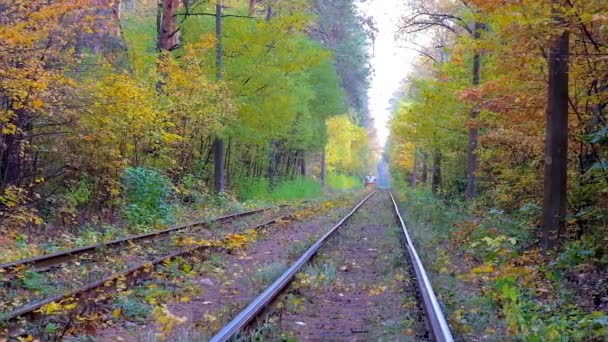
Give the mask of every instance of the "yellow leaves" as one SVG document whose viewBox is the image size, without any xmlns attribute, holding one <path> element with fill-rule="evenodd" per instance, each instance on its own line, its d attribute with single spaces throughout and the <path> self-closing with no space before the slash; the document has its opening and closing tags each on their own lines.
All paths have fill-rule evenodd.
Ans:
<svg viewBox="0 0 608 342">
<path fill-rule="evenodd" d="M 122 312 L 121 308 L 116 308 L 114 309 L 113 309 L 111 314 L 114 319 L 117 319 L 121 317 L 122 313 Z"/>
<path fill-rule="evenodd" d="M 214 34 L 205 34 L 201 37 L 200 42 L 200 46 L 205 49 L 211 49 L 215 47 L 217 40 Z"/>
<path fill-rule="evenodd" d="M 164 132 L 166 133 L 163 133 L 163 138 L 166 143 L 171 144 L 172 144 L 179 141 L 183 141 L 184 139 L 183 137 L 177 134 L 172 133 L 168 132 Z"/>
<path fill-rule="evenodd" d="M 241 234 L 232 234 L 228 236 L 222 240 L 222 246 L 229 250 L 240 249 L 244 247 L 251 242 L 255 241 L 257 239 L 258 235 L 256 231 L 252 229 L 247 230 Z"/>
<path fill-rule="evenodd" d="M 156 334 L 159 339 L 165 340 L 173 331 L 179 325 L 183 324 L 187 321 L 187 317 L 178 317 L 171 313 L 165 305 L 161 305 L 156 307 L 153 312 L 153 317 L 156 322 L 157 326 L 157 334 Z"/>
<path fill-rule="evenodd" d="M 1 130 L 2 134 L 11 135 L 16 133 L 17 131 L 17 126 L 11 123 L 6 123 L 8 124 L 3 125 Z"/>
<path fill-rule="evenodd" d="M 369 296 L 377 296 L 383 293 L 387 288 L 387 286 L 379 285 L 377 285 L 377 286 L 369 290 L 368 293 Z"/>
<path fill-rule="evenodd" d="M 323 210 L 328 210 L 336 206 L 330 201 L 326 201 L 322 203 L 321 208 Z"/>
<path fill-rule="evenodd" d="M 356 125 L 346 114 L 330 118 L 327 122 L 328 133 L 327 156 L 328 169 L 331 171 L 341 171 L 345 173 L 366 173 L 373 162 L 369 142 L 369 138 L 365 129 Z"/>
<path fill-rule="evenodd" d="M 39 309 L 35 311 L 44 315 L 56 315 L 64 313 L 64 309 L 62 305 L 56 302 L 52 302 L 50 303 L 45 305 Z"/>
<path fill-rule="evenodd" d="M 476 274 L 488 273 L 492 273 L 496 270 L 494 266 L 486 263 L 478 267 L 473 268 L 471 271 L 472 272 Z"/>
<path fill-rule="evenodd" d="M 204 320 L 208 322 L 215 322 L 217 319 L 217 317 L 213 315 L 206 313 L 205 313 L 203 317 Z"/>
<path fill-rule="evenodd" d="M 174 241 L 174 245 L 177 246 L 195 246 L 208 247 L 219 246 L 219 243 L 217 241 L 207 240 L 205 239 L 197 240 L 190 236 L 186 237 L 181 237 L 178 239 Z"/>
<path fill-rule="evenodd" d="M 32 101 L 32 106 L 34 109 L 38 109 L 42 107 L 44 104 L 44 103 L 41 99 L 37 98 Z"/>
<path fill-rule="evenodd" d="M 74 309 L 77 307 L 77 303 L 74 302 L 70 299 L 69 301 L 68 299 L 64 305 L 60 302 L 52 302 L 45 305 L 36 311 L 36 312 L 40 313 L 44 315 L 56 315 L 65 313 Z"/>
</svg>

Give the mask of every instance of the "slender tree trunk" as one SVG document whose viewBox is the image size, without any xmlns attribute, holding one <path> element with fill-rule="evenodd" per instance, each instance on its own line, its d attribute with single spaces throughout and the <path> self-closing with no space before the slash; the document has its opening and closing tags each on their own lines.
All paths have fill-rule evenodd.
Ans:
<svg viewBox="0 0 608 342">
<path fill-rule="evenodd" d="M 248 12 L 249 16 L 253 16 L 255 14 L 257 2 L 259 2 L 256 0 L 249 0 L 249 7 Z"/>
<path fill-rule="evenodd" d="M 467 164 L 466 183 L 465 198 L 469 200 L 476 197 L 478 192 L 476 175 L 477 165 L 477 158 L 476 151 L 478 143 L 478 139 L 479 131 L 478 127 L 475 125 L 469 129 L 469 135 L 467 157 Z M 472 84 L 474 88 L 480 84 L 480 54 L 475 46 L 475 50 L 473 58 L 473 67 Z M 480 40 L 480 32 L 483 28 L 483 24 L 475 22 L 473 36 L 474 40 Z M 479 110 L 478 105 L 474 105 L 473 109 L 471 110 L 470 117 L 473 121 L 478 118 Z"/>
<path fill-rule="evenodd" d="M 224 170 L 226 177 L 226 186 L 229 187 L 230 185 L 231 173 L 231 169 L 232 149 L 233 151 L 232 144 L 232 139 L 228 138 L 228 145 L 225 154 L 225 172 Z"/>
<path fill-rule="evenodd" d="M 321 172 L 320 177 L 321 185 L 324 186 L 325 186 L 326 182 L 326 156 L 325 147 L 321 155 Z"/>
<path fill-rule="evenodd" d="M 222 23 L 223 5 L 221 0 L 217 0 L 216 5 L 216 13 L 215 17 L 216 25 L 216 72 L 218 81 L 222 80 L 223 76 L 223 27 Z M 215 138 L 214 149 L 214 160 L 215 164 L 214 181 L 215 189 L 216 193 L 220 193 L 224 188 L 225 184 L 224 175 L 224 140 L 219 136 Z"/>
<path fill-rule="evenodd" d="M 566 223 L 567 178 L 568 154 L 568 96 L 569 74 L 569 32 L 565 30 L 560 34 L 553 38 L 550 49 L 549 62 L 548 106 L 546 120 L 545 160 L 544 177 L 544 191 L 542 225 L 542 234 L 541 245 L 546 250 L 554 247 L 559 243 L 560 237 L 565 233 Z M 555 18 L 556 23 L 563 23 L 561 16 L 556 13 Z M 554 7 L 558 5 L 559 1 L 553 0 Z"/>
<path fill-rule="evenodd" d="M 269 21 L 271 20 L 273 15 L 272 7 L 269 3 L 267 6 L 266 15 L 265 21 Z"/>
<path fill-rule="evenodd" d="M 220 193 L 224 188 L 224 170 L 225 166 L 224 153 L 224 139 L 215 139 L 214 146 L 214 176 L 215 174 L 214 181 L 214 186 L 217 193 Z"/>
<path fill-rule="evenodd" d="M 307 173 L 306 162 L 306 154 L 303 150 L 301 153 L 301 156 L 300 173 L 302 177 L 305 177 Z"/>
<path fill-rule="evenodd" d="M 416 188 L 417 184 L 418 173 L 417 172 L 418 160 L 417 162 L 416 152 L 414 152 L 413 168 L 412 171 L 411 177 L 410 184 L 412 188 Z"/>
<path fill-rule="evenodd" d="M 178 9 L 179 5 L 179 0 L 162 0 L 162 11 L 161 28 L 159 45 L 161 50 L 169 51 L 173 50 L 179 46 L 179 29 L 177 25 L 176 17 L 175 15 Z"/>
<path fill-rule="evenodd" d="M 433 194 L 437 194 L 441 186 L 441 160 L 442 158 L 441 153 L 439 150 L 435 150 L 433 154 L 433 165 L 432 180 L 432 184 L 431 188 Z"/>
<path fill-rule="evenodd" d="M 422 168 L 422 177 L 421 179 L 422 183 L 426 184 L 428 180 L 428 156 L 426 152 L 423 153 Z"/>
<path fill-rule="evenodd" d="M 160 51 L 161 49 L 161 44 L 162 26 L 163 6 L 163 0 L 157 0 L 157 13 L 156 17 L 157 43 L 157 50 Z"/>
</svg>

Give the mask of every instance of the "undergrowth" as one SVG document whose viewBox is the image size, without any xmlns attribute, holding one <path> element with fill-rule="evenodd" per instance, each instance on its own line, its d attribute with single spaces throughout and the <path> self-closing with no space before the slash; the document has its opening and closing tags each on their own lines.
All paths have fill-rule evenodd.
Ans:
<svg viewBox="0 0 608 342">
<path fill-rule="evenodd" d="M 584 298 L 589 295 L 577 288 L 572 279 L 579 277 L 591 277 L 606 270 L 608 261 L 597 233 L 586 234 L 577 240 L 567 241 L 559 251 L 543 255 L 538 248 L 535 225 L 540 208 L 534 204 L 524 203 L 519 209 L 509 214 L 496 210 L 465 209 L 464 204 L 453 200 L 449 205 L 434 196 L 427 190 L 403 188 L 399 196 L 405 210 L 409 228 L 432 280 L 433 285 L 445 307 L 450 324 L 459 339 L 467 340 L 476 336 L 490 336 L 494 339 L 516 339 L 526 341 L 600 341 L 608 339 L 608 314 L 599 307 Z"/>
</svg>

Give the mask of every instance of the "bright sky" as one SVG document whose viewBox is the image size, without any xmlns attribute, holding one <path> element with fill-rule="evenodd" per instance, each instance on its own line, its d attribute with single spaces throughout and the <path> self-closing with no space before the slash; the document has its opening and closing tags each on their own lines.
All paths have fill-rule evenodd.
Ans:
<svg viewBox="0 0 608 342">
<path fill-rule="evenodd" d="M 380 145 L 384 147 L 389 134 L 388 123 L 391 113 L 389 108 L 394 92 L 399 89 L 401 81 L 412 71 L 412 64 L 418 55 L 414 50 L 403 48 L 403 42 L 394 40 L 400 16 L 404 14 L 406 10 L 403 6 L 403 0 L 368 0 L 360 6 L 361 11 L 374 18 L 379 32 L 375 41 L 372 61 L 372 65 L 375 71 L 369 93 L 370 101 L 370 111 L 376 126 Z"/>
</svg>

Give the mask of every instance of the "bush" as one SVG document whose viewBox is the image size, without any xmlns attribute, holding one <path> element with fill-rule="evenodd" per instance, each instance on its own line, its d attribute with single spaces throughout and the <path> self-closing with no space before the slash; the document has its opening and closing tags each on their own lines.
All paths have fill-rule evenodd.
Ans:
<svg viewBox="0 0 608 342">
<path fill-rule="evenodd" d="M 138 167 L 140 168 L 127 168 L 122 175 L 122 179 L 125 192 L 126 205 L 122 213 L 129 223 L 138 226 L 144 226 L 156 224 L 166 224 L 172 221 L 172 209 L 169 203 L 169 197 L 171 196 L 173 187 L 170 179 L 156 170 L 148 168 Z"/>
</svg>

